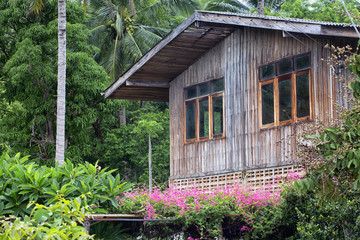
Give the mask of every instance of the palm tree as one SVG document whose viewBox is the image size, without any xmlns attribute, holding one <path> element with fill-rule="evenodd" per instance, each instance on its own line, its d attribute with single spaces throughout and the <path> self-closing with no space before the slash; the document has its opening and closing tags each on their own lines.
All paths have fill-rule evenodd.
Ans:
<svg viewBox="0 0 360 240">
<path fill-rule="evenodd" d="M 116 80 L 121 73 L 128 68 L 169 32 L 169 29 L 165 27 L 170 25 L 170 20 L 176 15 L 180 13 L 185 17 L 193 13 L 198 7 L 196 0 L 145 0 L 141 1 L 125 0 L 94 0 L 89 3 L 94 12 L 94 27 L 92 31 L 92 43 L 96 45 L 100 48 L 100 53 L 94 57 L 108 72 L 112 80 Z M 163 24 L 168 19 L 169 23 Z"/>
<path fill-rule="evenodd" d="M 56 149 L 55 162 L 60 166 L 64 164 L 65 146 L 65 107 L 66 85 L 66 0 L 58 0 L 58 74 L 57 97 L 57 110 L 56 145 Z M 41 11 L 44 6 L 43 0 L 29 0 L 30 7 L 29 8 L 29 12 L 37 14 Z"/>
<path fill-rule="evenodd" d="M 56 154 L 55 159 L 56 163 L 60 166 L 64 164 L 65 144 L 65 107 L 66 85 L 66 0 L 58 0 L 58 74 L 57 97 L 57 111 L 56 144 Z"/>
</svg>

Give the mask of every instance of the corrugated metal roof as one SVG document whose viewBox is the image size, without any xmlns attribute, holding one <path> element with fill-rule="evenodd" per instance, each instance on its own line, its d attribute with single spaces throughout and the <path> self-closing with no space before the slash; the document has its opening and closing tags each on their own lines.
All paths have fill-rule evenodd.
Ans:
<svg viewBox="0 0 360 240">
<path fill-rule="evenodd" d="M 212 11 L 198 11 L 196 12 L 207 13 L 211 13 L 216 14 L 227 15 L 243 17 L 254 18 L 268 20 L 287 21 L 285 22 L 299 23 L 318 24 L 326 26 L 345 27 L 352 27 L 351 24 L 347 23 L 339 23 L 324 21 L 318 21 L 306 19 L 292 18 L 287 18 L 279 16 L 259 15 L 255 14 L 241 13 L 218 12 Z"/>
<path fill-rule="evenodd" d="M 158 43 L 104 92 L 105 98 L 115 98 L 160 101 L 168 101 L 169 97 L 169 82 L 184 71 L 201 56 L 230 34 L 237 29 L 247 27 L 251 28 L 266 29 L 277 31 L 282 31 L 294 37 L 294 34 L 303 35 L 307 37 L 314 37 L 346 39 L 357 39 L 358 36 L 354 30 L 349 24 L 324 22 L 309 20 L 247 14 L 198 11 L 192 15 Z"/>
</svg>

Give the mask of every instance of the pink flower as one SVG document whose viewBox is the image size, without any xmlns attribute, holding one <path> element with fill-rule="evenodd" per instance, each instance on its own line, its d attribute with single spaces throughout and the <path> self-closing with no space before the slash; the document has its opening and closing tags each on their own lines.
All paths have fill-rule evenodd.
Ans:
<svg viewBox="0 0 360 240">
<path fill-rule="evenodd" d="M 250 231 L 250 227 L 249 229 L 248 227 L 244 225 L 241 229 L 240 231 Z"/>
</svg>

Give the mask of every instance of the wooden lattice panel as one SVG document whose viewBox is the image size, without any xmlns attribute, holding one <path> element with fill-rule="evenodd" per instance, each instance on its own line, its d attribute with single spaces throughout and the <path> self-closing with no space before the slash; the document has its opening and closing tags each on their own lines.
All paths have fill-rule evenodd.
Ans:
<svg viewBox="0 0 360 240">
<path fill-rule="evenodd" d="M 207 191 L 213 191 L 217 189 L 223 189 L 230 185 L 235 183 L 239 183 L 246 187 L 254 190 L 259 189 L 265 189 L 269 190 L 276 191 L 280 189 L 280 184 L 283 183 L 283 178 L 291 172 L 295 173 L 301 171 L 301 168 L 292 166 L 279 166 L 281 167 L 276 167 L 260 169 L 246 170 L 235 172 L 223 174 L 206 176 L 202 177 L 181 179 L 173 179 L 170 184 L 173 188 L 178 189 L 183 189 L 190 188 L 194 187 L 200 190 Z"/>
</svg>

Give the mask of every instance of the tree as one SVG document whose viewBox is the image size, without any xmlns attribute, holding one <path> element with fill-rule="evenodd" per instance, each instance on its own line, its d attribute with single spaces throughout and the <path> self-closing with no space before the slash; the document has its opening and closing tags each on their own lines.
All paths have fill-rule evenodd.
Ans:
<svg viewBox="0 0 360 240">
<path fill-rule="evenodd" d="M 16 151 L 21 151 L 43 160 L 53 159 L 55 155 L 55 137 L 56 106 L 57 62 L 56 62 L 58 43 L 56 39 L 57 33 L 57 0 L 47 0 L 43 9 L 38 15 L 28 14 L 27 9 L 28 4 L 26 0 L 0 2 L 0 78 L 3 84 L 3 96 L 8 104 L 0 122 L 0 142 L 6 143 Z M 90 33 L 82 23 L 85 19 L 84 11 L 77 3 L 67 2 L 67 46 L 68 50 L 66 72 L 68 90 L 66 94 L 67 103 L 66 114 L 66 141 L 68 147 L 66 153 L 67 157 L 74 157 L 78 159 L 85 155 L 90 155 L 98 138 L 99 122 L 103 115 L 100 110 L 116 104 L 105 101 L 100 94 L 106 87 L 108 80 L 106 73 L 93 59 L 97 49 L 87 43 Z"/>
<path fill-rule="evenodd" d="M 285 17 L 298 18 L 325 21 L 348 23 L 350 23 L 350 20 L 348 16 L 345 12 L 345 9 L 340 1 L 324 0 L 319 0 L 312 2 L 308 0 L 289 0 L 284 2 L 281 6 L 280 14 Z M 355 0 L 344 0 L 347 7 L 353 15 L 353 17 L 359 17 L 360 5 L 359 1 Z"/>
<path fill-rule="evenodd" d="M 66 98 L 65 100 L 66 92 L 66 0 L 58 0 L 58 70 L 57 93 L 57 110 L 56 121 L 57 125 L 56 130 L 56 154 L 55 159 L 56 163 L 60 166 L 64 165 L 65 145 L 65 114 Z"/>
<path fill-rule="evenodd" d="M 176 14 L 181 13 L 186 17 L 195 11 L 197 5 L 194 0 L 170 0 L 138 1 L 127 0 L 113 1 L 91 1 L 92 12 L 94 12 L 94 21 L 92 25 L 92 43 L 99 47 L 101 50 L 99 54 L 95 56 L 96 60 L 107 70 L 113 81 L 117 79 L 122 72 L 123 72 L 139 59 L 145 53 L 168 33 L 170 29 L 163 27 L 171 25 L 163 23 L 167 21 L 171 21 Z"/>
<path fill-rule="evenodd" d="M 152 191 L 152 160 L 152 148 L 151 139 L 154 138 L 158 137 L 159 133 L 163 131 L 164 130 L 160 122 L 156 121 L 156 120 L 160 118 L 159 114 L 151 113 L 151 112 L 141 116 L 141 120 L 138 122 L 136 127 L 134 128 L 133 133 L 139 135 L 139 134 L 144 135 L 142 134 L 148 135 L 148 158 L 149 184 L 149 189 L 151 193 Z"/>
<path fill-rule="evenodd" d="M 127 101 L 123 107 L 127 109 L 127 124 L 120 127 L 112 127 L 106 133 L 104 137 L 104 153 L 100 162 L 107 167 L 114 168 L 118 168 L 123 177 L 128 181 L 135 182 L 145 183 L 149 181 L 149 173 L 148 169 L 149 157 L 149 132 L 151 136 L 151 159 L 153 168 L 152 171 L 153 178 L 159 183 L 166 183 L 169 176 L 169 140 L 169 116 L 168 105 L 165 103 L 157 103 L 133 101 Z"/>
</svg>

